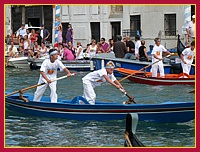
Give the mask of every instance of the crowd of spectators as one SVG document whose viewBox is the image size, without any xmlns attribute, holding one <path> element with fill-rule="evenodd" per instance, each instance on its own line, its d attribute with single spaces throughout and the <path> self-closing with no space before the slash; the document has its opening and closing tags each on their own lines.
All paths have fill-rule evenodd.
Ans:
<svg viewBox="0 0 200 152">
<path fill-rule="evenodd" d="M 56 42 L 53 47 L 58 50 L 59 55 L 59 59 L 68 60 L 77 60 L 90 59 L 97 54 L 104 53 L 111 53 L 115 55 L 115 57 L 120 58 L 132 59 L 133 58 L 139 59 L 139 48 L 141 45 L 140 38 L 137 34 L 135 37 L 135 43 L 131 40 L 129 36 L 125 37 L 122 42 L 122 36 L 117 36 L 117 40 L 115 41 L 112 39 L 107 40 L 106 38 L 102 37 L 100 43 L 93 39 L 84 47 L 82 47 L 82 44 L 79 40 L 74 46 L 74 31 L 71 25 L 69 24 L 67 29 L 65 42 L 63 39 L 62 31 L 63 32 L 62 24 L 55 28 L 58 32 L 58 38 Z M 48 56 L 48 52 L 50 48 L 47 42 L 50 35 L 50 32 L 45 28 L 43 24 L 41 26 L 39 30 L 31 29 L 32 30 L 26 29 L 23 23 L 17 32 L 10 35 L 7 35 L 6 39 L 7 47 L 6 55 L 8 56 L 8 60 L 14 57 L 27 57 L 35 59 L 41 57 Z M 146 53 L 142 53 L 142 55 L 144 54 Z"/>
</svg>

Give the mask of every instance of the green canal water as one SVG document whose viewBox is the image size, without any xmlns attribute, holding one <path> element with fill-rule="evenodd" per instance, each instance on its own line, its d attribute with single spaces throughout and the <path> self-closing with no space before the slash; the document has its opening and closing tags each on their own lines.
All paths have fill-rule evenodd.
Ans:
<svg viewBox="0 0 200 152">
<path fill-rule="evenodd" d="M 61 119 L 52 119 L 40 117 L 27 116 L 5 109 L 6 116 L 5 117 L 5 145 L 8 147 L 12 146 L 31 147 L 77 147 L 81 146 L 88 147 L 123 147 L 125 139 L 124 137 L 125 127 L 125 120 L 111 121 L 80 121 Z M 136 134 L 146 147 L 195 147 L 195 121 L 193 120 L 185 123 L 165 123 L 139 122 L 137 128 Z M 122 82 L 123 86 L 130 95 L 134 95 L 135 99 L 138 104 L 153 103 L 160 103 L 170 101 L 176 102 L 185 101 L 194 101 L 195 99 L 194 94 L 187 93 L 195 88 L 192 86 L 187 85 L 161 86 L 155 86 L 132 83 L 127 80 Z M 22 69 L 6 68 L 5 84 L 6 90 L 11 92 L 37 84 L 39 76 L 39 71 L 37 70 Z M 58 97 L 69 99 L 71 99 L 78 95 L 82 95 L 83 90 L 81 78 L 87 74 L 87 72 L 77 72 L 76 76 L 58 81 L 57 86 L 57 91 Z M 101 86 L 96 88 L 97 100 L 110 102 L 114 101 L 120 103 L 127 100 L 126 96 L 124 96 L 112 86 L 108 84 L 104 84 Z M 47 89 L 44 95 L 49 96 L 51 90 Z M 36 89 L 32 89 L 25 92 L 26 93 L 34 93 Z M 62 76 L 65 74 L 58 71 L 58 77 Z"/>
</svg>

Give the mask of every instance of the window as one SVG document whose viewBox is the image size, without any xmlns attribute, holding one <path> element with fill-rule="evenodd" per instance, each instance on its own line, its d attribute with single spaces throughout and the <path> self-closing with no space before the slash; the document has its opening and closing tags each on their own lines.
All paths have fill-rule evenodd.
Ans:
<svg viewBox="0 0 200 152">
<path fill-rule="evenodd" d="M 90 22 L 91 30 L 91 38 L 96 40 L 96 42 L 100 42 L 100 22 Z"/>
<path fill-rule="evenodd" d="M 164 26 L 165 36 L 175 36 L 176 34 L 176 14 L 165 14 L 164 17 Z"/>
<path fill-rule="evenodd" d="M 113 38 L 115 42 L 116 41 L 117 35 L 121 35 L 121 22 L 111 22 L 112 32 L 112 40 Z"/>
<path fill-rule="evenodd" d="M 141 22 L 140 15 L 133 15 L 135 16 L 130 16 L 130 36 L 142 35 L 141 34 Z"/>
</svg>

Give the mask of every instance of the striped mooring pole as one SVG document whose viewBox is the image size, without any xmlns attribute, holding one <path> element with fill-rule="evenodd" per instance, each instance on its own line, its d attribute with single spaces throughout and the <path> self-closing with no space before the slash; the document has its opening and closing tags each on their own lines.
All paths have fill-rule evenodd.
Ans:
<svg viewBox="0 0 200 152">
<path fill-rule="evenodd" d="M 188 24 L 191 20 L 191 5 L 185 5 L 184 8 L 184 24 L 183 28 L 184 40 L 184 45 L 186 46 L 187 45 L 186 41 L 186 37 L 187 31 L 186 33 L 186 28 Z"/>
<path fill-rule="evenodd" d="M 55 34 L 55 43 L 59 42 L 58 41 L 58 30 L 57 29 L 60 24 L 60 10 L 61 6 L 60 5 L 56 5 L 55 8 L 55 29 L 56 27 Z"/>
<path fill-rule="evenodd" d="M 189 22 L 190 20 L 191 22 L 191 6 L 189 5 L 185 5 L 184 8 L 184 24 L 188 24 Z"/>
</svg>

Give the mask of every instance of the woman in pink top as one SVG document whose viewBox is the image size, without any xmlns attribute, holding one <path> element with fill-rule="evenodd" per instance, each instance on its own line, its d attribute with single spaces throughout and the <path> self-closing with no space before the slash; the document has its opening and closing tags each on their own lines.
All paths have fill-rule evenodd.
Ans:
<svg viewBox="0 0 200 152">
<path fill-rule="evenodd" d="M 62 43 L 63 40 L 62 35 L 62 25 L 61 23 L 58 27 L 58 43 Z"/>
<path fill-rule="evenodd" d="M 66 45 L 64 47 L 63 59 L 66 60 L 75 60 L 75 58 L 71 50 L 68 49 Z"/>
</svg>

